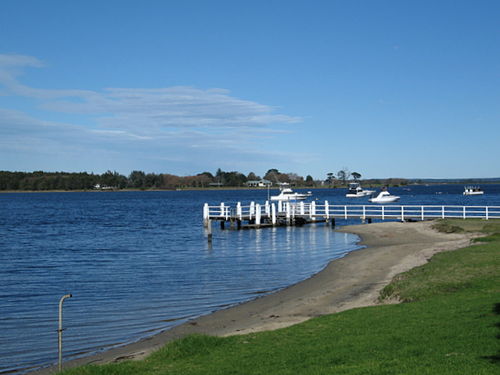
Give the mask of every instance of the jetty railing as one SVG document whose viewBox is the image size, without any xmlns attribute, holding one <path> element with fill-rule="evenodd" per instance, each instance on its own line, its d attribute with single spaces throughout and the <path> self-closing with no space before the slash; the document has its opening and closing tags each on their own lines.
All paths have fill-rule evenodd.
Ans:
<svg viewBox="0 0 500 375">
<path fill-rule="evenodd" d="M 326 201 L 322 203 L 316 202 L 283 202 L 271 203 L 267 201 L 263 204 L 252 202 L 247 205 L 243 205 L 239 202 L 234 206 L 230 206 L 223 203 L 217 206 L 211 206 L 205 203 L 203 210 L 203 218 L 206 225 L 210 220 L 223 221 L 248 221 L 258 226 L 264 223 L 275 225 L 282 224 L 291 224 L 299 218 L 306 221 L 310 221 L 358 218 L 362 220 L 370 219 L 393 220 L 424 220 L 440 218 L 460 218 L 465 219 L 472 218 L 489 220 L 490 219 L 500 219 L 500 206 L 468 206 L 446 205 L 334 205 Z"/>
</svg>

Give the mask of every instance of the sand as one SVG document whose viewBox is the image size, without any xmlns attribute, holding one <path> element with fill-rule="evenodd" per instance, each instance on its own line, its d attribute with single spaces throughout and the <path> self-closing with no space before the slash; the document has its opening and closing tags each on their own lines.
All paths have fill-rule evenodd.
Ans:
<svg viewBox="0 0 500 375">
<path fill-rule="evenodd" d="M 223 310 L 198 318 L 154 336 L 128 345 L 65 363 L 65 368 L 89 364 L 98 364 L 114 362 L 130 359 L 141 359 L 171 341 L 189 334 L 196 333 L 224 336 L 277 329 L 299 323 L 314 317 L 358 307 L 375 305 L 382 288 L 390 282 L 395 275 L 427 262 L 435 253 L 461 248 L 469 245 L 472 237 L 470 234 L 451 234 L 439 233 L 431 228 L 432 222 L 386 222 L 342 227 L 339 231 L 357 234 L 361 237 L 364 248 L 350 253 L 343 258 L 332 261 L 324 270 L 304 281 L 272 294 Z M 52 367 L 33 372 L 37 374 L 55 373 L 56 368 Z"/>
</svg>

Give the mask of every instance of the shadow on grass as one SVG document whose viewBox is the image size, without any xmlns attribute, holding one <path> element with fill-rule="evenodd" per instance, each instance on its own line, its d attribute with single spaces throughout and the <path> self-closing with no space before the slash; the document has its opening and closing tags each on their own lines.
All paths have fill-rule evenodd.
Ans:
<svg viewBox="0 0 500 375">
<path fill-rule="evenodd" d="M 500 363 L 500 350 L 497 355 L 487 356 L 483 357 L 483 358 L 488 360 L 493 363 Z M 497 315 L 500 315 L 500 303 L 496 303 L 493 307 L 493 313 Z M 500 329 L 500 322 L 499 322 L 495 324 L 496 327 Z M 500 340 L 500 335 L 499 333 L 496 337 Z"/>
</svg>

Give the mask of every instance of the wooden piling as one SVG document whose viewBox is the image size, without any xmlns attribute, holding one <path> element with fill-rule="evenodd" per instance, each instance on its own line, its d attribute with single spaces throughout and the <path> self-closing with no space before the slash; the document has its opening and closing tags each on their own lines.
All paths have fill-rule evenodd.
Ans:
<svg viewBox="0 0 500 375">
<path fill-rule="evenodd" d="M 206 227 L 207 229 L 207 239 L 210 244 L 212 241 L 212 224 L 210 218 L 209 220 L 208 218 Z"/>
</svg>

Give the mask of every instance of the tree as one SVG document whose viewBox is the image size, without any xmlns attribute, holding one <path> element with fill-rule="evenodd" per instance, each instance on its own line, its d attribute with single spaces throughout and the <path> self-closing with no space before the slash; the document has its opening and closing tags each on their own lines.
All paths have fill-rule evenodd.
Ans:
<svg viewBox="0 0 500 375">
<path fill-rule="evenodd" d="M 145 186 L 146 180 L 146 176 L 144 172 L 135 170 L 136 171 L 132 171 L 128 178 L 129 186 L 133 188 L 144 188 Z"/>
<path fill-rule="evenodd" d="M 350 174 L 347 168 L 345 166 L 343 169 L 337 172 L 337 176 L 339 180 L 341 180 L 344 185 L 345 185 L 348 178 Z"/>
<path fill-rule="evenodd" d="M 287 176 L 290 183 L 292 183 L 297 186 L 303 185 L 304 179 L 303 177 L 293 172 L 288 172 L 290 173 L 286 173 L 286 177 Z"/>
<path fill-rule="evenodd" d="M 254 172 L 250 172 L 247 177 L 247 180 L 252 181 L 260 180 L 260 177 L 255 174 Z"/>
<path fill-rule="evenodd" d="M 223 184 L 224 182 L 223 176 L 224 172 L 220 169 L 222 168 L 218 168 L 216 172 L 215 178 L 216 176 L 216 182 L 220 183 L 218 184 Z"/>
<path fill-rule="evenodd" d="M 330 172 L 331 173 L 327 173 L 327 176 L 326 183 L 331 186 L 332 185 L 334 185 L 334 182 L 335 178 L 334 173 Z"/>
<path fill-rule="evenodd" d="M 297 174 L 293 173 L 282 173 L 280 172 L 276 169 L 270 169 L 263 178 L 274 183 L 290 183 L 291 181 L 290 175 L 292 178 L 296 178 L 300 177 Z"/>
<path fill-rule="evenodd" d="M 352 172 L 351 175 L 355 181 L 356 181 L 361 178 L 361 174 L 357 172 Z"/>
<path fill-rule="evenodd" d="M 99 180 L 102 187 L 103 186 L 118 188 L 123 188 L 125 187 L 127 183 L 127 179 L 126 177 L 121 175 L 117 172 L 113 172 L 109 170 L 108 171 L 101 175 Z"/>
<path fill-rule="evenodd" d="M 312 186 L 314 185 L 314 181 L 312 176 L 311 175 L 307 175 L 305 181 L 306 186 Z"/>
</svg>

